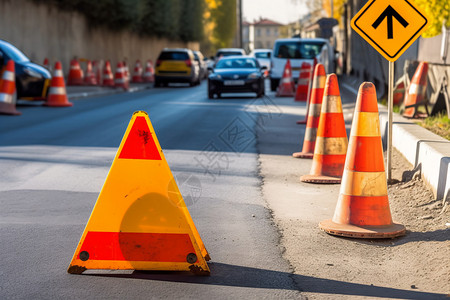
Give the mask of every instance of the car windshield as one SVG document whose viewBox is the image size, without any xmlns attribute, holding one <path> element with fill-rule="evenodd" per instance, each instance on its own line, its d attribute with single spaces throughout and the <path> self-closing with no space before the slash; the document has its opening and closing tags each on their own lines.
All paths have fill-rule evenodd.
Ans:
<svg viewBox="0 0 450 300">
<path fill-rule="evenodd" d="M 274 57 L 280 58 L 293 59 L 312 59 L 316 57 L 320 52 L 325 42 L 301 41 L 300 42 L 294 41 L 291 42 L 285 42 L 277 43 L 274 52 Z"/>
<path fill-rule="evenodd" d="M 218 62 L 216 66 L 216 68 L 221 69 L 248 68 L 257 68 L 258 66 L 257 61 L 251 58 L 242 59 L 236 58 L 238 59 L 223 59 Z"/>
<path fill-rule="evenodd" d="M 158 59 L 161 60 L 188 60 L 189 58 L 188 54 L 186 52 L 174 51 L 165 51 L 161 53 Z"/>
<path fill-rule="evenodd" d="M 4 53 L 5 51 L 6 55 L 10 57 L 13 61 L 18 62 L 26 62 L 30 61 L 27 56 L 20 51 L 20 50 L 13 46 L 7 43 L 1 42 L 0 43 L 0 48 Z"/>
<path fill-rule="evenodd" d="M 255 55 L 256 58 L 266 58 L 266 59 L 270 58 L 270 52 L 256 52 Z"/>
</svg>

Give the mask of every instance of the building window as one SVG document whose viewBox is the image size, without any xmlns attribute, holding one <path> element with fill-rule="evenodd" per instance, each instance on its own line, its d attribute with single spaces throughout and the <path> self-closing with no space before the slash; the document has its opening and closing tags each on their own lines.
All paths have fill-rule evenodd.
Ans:
<svg viewBox="0 0 450 300">
<path fill-rule="evenodd" d="M 263 48 L 263 45 L 261 41 L 257 41 L 256 44 L 256 48 L 261 49 L 259 48 Z"/>
<path fill-rule="evenodd" d="M 261 35 L 261 29 L 257 28 L 259 29 L 256 29 L 256 36 L 260 37 Z"/>
<path fill-rule="evenodd" d="M 278 29 L 276 29 L 278 28 L 274 29 L 274 35 L 277 36 L 278 36 Z"/>
<path fill-rule="evenodd" d="M 267 48 L 270 49 L 272 48 L 272 44 L 269 40 L 267 43 Z"/>
<path fill-rule="evenodd" d="M 266 31 L 266 35 L 269 36 L 270 36 L 270 28 L 267 28 Z"/>
</svg>

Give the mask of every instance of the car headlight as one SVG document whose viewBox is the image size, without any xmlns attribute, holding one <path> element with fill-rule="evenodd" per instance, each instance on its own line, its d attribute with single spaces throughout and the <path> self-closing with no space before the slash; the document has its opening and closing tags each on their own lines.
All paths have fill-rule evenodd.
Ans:
<svg viewBox="0 0 450 300">
<path fill-rule="evenodd" d="M 42 75 L 34 70 L 30 68 L 26 67 L 23 69 L 26 74 L 32 77 L 41 78 L 42 78 Z"/>
<path fill-rule="evenodd" d="M 248 79 L 255 79 L 260 77 L 260 75 L 259 74 L 255 72 L 256 73 L 252 73 L 248 75 Z"/>
</svg>

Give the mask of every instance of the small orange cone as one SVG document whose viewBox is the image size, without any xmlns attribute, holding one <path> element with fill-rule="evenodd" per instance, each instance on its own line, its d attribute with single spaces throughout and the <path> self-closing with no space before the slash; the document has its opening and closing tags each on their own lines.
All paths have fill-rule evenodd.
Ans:
<svg viewBox="0 0 450 300">
<path fill-rule="evenodd" d="M 110 62 L 108 59 L 105 63 L 103 71 L 103 80 L 102 85 L 105 86 L 114 87 L 115 85 L 114 79 L 111 68 Z"/>
<path fill-rule="evenodd" d="M 92 64 L 90 60 L 88 60 L 86 66 L 86 74 L 84 82 L 87 85 L 97 85 L 97 81 L 95 73 L 94 73 L 92 68 Z"/>
<path fill-rule="evenodd" d="M 308 88 L 308 96 L 306 105 L 307 109 L 305 116 L 306 117 L 302 120 L 297 121 L 296 124 L 306 124 L 307 122 L 308 117 L 309 113 L 311 94 L 311 86 L 312 82 L 310 80 L 310 84 Z M 314 71 L 317 64 L 318 63 L 316 58 L 314 58 L 313 63 L 312 71 L 313 69 Z M 314 81 L 314 79 L 311 80 Z"/>
<path fill-rule="evenodd" d="M 119 62 L 116 69 L 114 83 L 115 81 L 115 87 L 119 87 L 125 89 L 123 90 L 128 90 L 129 88 L 129 84 L 125 77 L 125 71 L 122 63 L 120 62 Z"/>
<path fill-rule="evenodd" d="M 69 103 L 67 96 L 65 84 L 63 75 L 62 66 L 60 62 L 55 62 L 55 68 L 54 73 L 52 78 L 49 91 L 45 105 L 55 107 L 66 107 L 74 105 L 70 101 Z"/>
<path fill-rule="evenodd" d="M 301 67 L 297 84 L 296 94 L 294 100 L 296 101 L 300 101 L 304 102 L 308 100 L 309 93 L 309 89 L 311 73 L 311 66 L 309 63 L 303 62 L 305 63 L 302 63 Z"/>
<path fill-rule="evenodd" d="M 130 74 L 128 66 L 126 61 L 123 61 L 124 79 L 125 77 L 126 82 L 129 83 L 130 81 Z"/>
<path fill-rule="evenodd" d="M 422 61 L 417 68 L 407 92 L 404 103 L 405 107 L 405 110 L 403 114 L 404 117 L 413 118 L 417 117 L 422 118 L 428 116 L 428 110 L 426 96 L 427 81 L 428 63 Z M 418 112 L 418 107 L 423 104 L 427 113 L 426 115 Z"/>
<path fill-rule="evenodd" d="M 51 71 L 50 63 L 48 58 L 45 58 L 43 64 L 43 65 L 47 70 Z"/>
<path fill-rule="evenodd" d="M 138 59 L 135 66 L 133 75 L 132 80 L 133 83 L 141 83 L 143 82 L 142 75 L 142 68 L 141 63 Z"/>
<path fill-rule="evenodd" d="M 318 183 L 340 183 L 343 172 L 348 143 L 340 95 L 338 83 L 336 74 L 331 74 L 327 76 L 322 105 L 316 140 L 312 165 L 310 175 L 305 175 L 300 178 L 301 182 Z"/>
<path fill-rule="evenodd" d="M 143 76 L 143 81 L 146 82 L 150 82 L 148 83 L 154 82 L 154 70 L 151 59 L 146 62 L 146 65 L 145 70 Z"/>
<path fill-rule="evenodd" d="M 320 117 L 322 101 L 324 90 L 326 78 L 325 70 L 323 64 L 317 64 L 315 68 L 313 82 L 311 92 L 311 96 L 309 106 L 309 110 L 303 144 L 302 152 L 293 153 L 293 157 L 298 158 L 313 158 L 317 131 L 318 126 Z"/>
<path fill-rule="evenodd" d="M 288 59 L 285 66 L 283 73 L 283 75 L 277 90 L 276 96 L 279 97 L 292 97 L 295 95 L 294 92 L 294 87 L 295 85 L 292 76 L 292 70 L 290 62 L 290 60 Z"/>
<path fill-rule="evenodd" d="M 400 224 L 393 223 L 390 211 L 387 189 L 387 181 L 385 172 L 376 93 L 374 85 L 369 82 L 364 82 L 359 89 L 352 126 L 339 197 L 333 218 L 319 223 L 320 228 L 330 234 L 349 237 L 362 238 L 393 238 L 405 234 L 405 227 Z"/>
<path fill-rule="evenodd" d="M 16 110 L 16 99 L 15 94 L 16 90 L 15 81 L 15 64 L 13 60 L 9 60 L 7 63 L 2 75 L 2 80 L 0 80 L 0 114 L 17 115 L 21 115 L 21 112 Z"/>
<path fill-rule="evenodd" d="M 73 59 L 71 62 L 70 67 L 70 69 L 68 77 L 68 85 L 82 85 L 84 84 L 83 80 L 84 76 L 83 72 L 80 67 L 80 65 L 77 59 Z"/>
</svg>

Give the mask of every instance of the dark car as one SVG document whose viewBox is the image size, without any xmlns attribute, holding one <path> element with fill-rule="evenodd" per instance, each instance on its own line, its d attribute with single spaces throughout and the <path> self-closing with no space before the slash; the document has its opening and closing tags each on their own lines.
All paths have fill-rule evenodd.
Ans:
<svg viewBox="0 0 450 300">
<path fill-rule="evenodd" d="M 220 98 L 222 93 L 232 93 L 253 92 L 257 94 L 257 98 L 263 96 L 265 92 L 263 71 L 266 70 L 266 67 L 261 67 L 254 57 L 241 56 L 222 57 L 216 64 L 208 78 L 208 98 L 213 99 L 215 93 Z"/>
<path fill-rule="evenodd" d="M 45 100 L 46 98 L 51 79 L 51 75 L 49 71 L 43 67 L 30 61 L 29 58 L 13 45 L 3 40 L 0 40 L 0 66 L 1 72 L 9 60 L 13 60 L 15 63 L 15 72 L 16 82 L 17 98 L 28 100 Z"/>
</svg>

